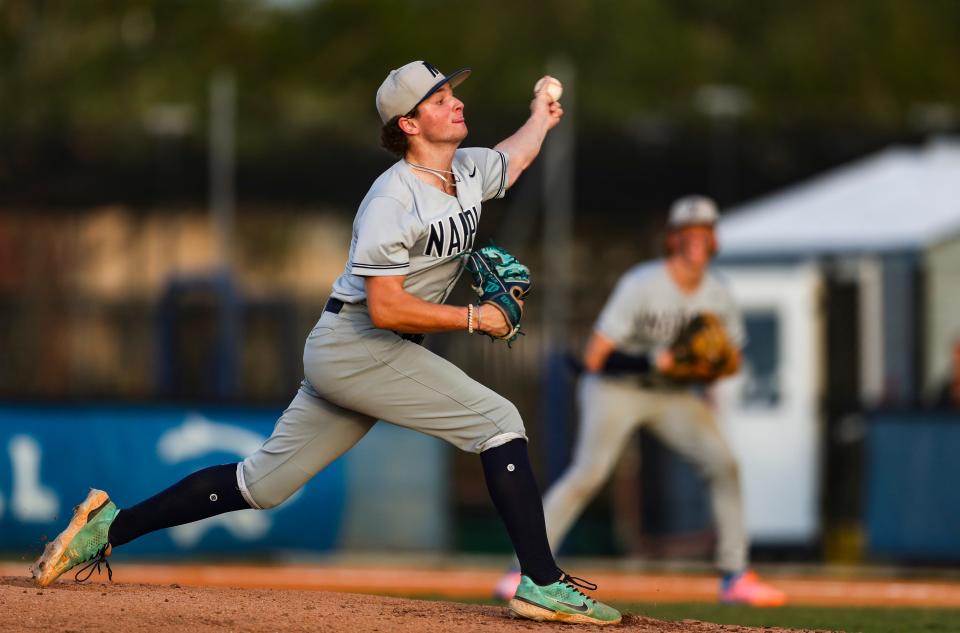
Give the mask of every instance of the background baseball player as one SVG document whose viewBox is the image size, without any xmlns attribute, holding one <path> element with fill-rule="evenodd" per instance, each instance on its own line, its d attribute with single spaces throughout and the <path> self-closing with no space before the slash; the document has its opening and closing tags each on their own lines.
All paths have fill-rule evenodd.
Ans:
<svg viewBox="0 0 960 633">
<path fill-rule="evenodd" d="M 748 548 L 737 463 L 718 426 L 714 413 L 696 388 L 737 370 L 744 334 L 743 320 L 727 288 L 708 266 L 717 249 L 714 227 L 719 215 L 715 205 L 708 197 L 688 196 L 674 202 L 669 217 L 666 259 L 639 264 L 623 274 L 597 321 L 583 357 L 585 371 L 578 384 L 580 427 L 571 465 L 545 495 L 544 506 L 550 543 L 557 548 L 580 513 L 610 474 L 627 439 L 641 424 L 700 468 L 708 480 L 718 539 L 715 563 L 722 574 L 720 597 L 721 601 L 770 606 L 784 604 L 782 592 L 761 582 L 747 567 Z M 691 359 L 690 340 L 682 348 L 675 343 L 695 317 L 704 315 L 720 324 L 692 345 L 730 350 L 711 359 Z M 517 582 L 517 573 L 510 573 L 499 582 L 497 593 L 508 595 Z"/>
<path fill-rule="evenodd" d="M 117 547 L 151 531 L 198 520 L 228 511 L 276 507 L 366 434 L 381 419 L 445 439 L 462 449 L 480 454 L 489 492 L 504 522 L 520 562 L 523 579 L 509 606 L 518 614 L 528 618 L 604 624 L 620 622 L 619 612 L 584 595 L 577 587 L 597 588 L 563 573 L 555 563 L 548 544 L 539 492 L 528 460 L 525 427 L 514 405 L 419 344 L 424 333 L 468 330 L 505 338 L 515 334 L 517 324 L 492 303 L 466 307 L 442 305 L 464 268 L 464 257 L 474 241 L 483 201 L 502 196 L 536 157 L 547 132 L 559 123 L 563 108 L 542 89 L 536 90 L 527 122 L 493 149 L 457 149 L 467 134 L 463 104 L 452 92 L 471 72 L 465 68 L 445 76 L 428 62 L 416 61 L 390 72 L 377 92 L 376 104 L 383 123 L 381 143 L 401 159 L 377 178 L 358 208 L 345 272 L 336 280 L 324 312 L 305 342 L 303 384 L 262 448 L 241 462 L 202 469 L 138 505 L 119 510 L 103 491 L 94 490 L 78 508 L 68 528 L 49 546 L 32 569 L 38 584 L 45 585 L 84 561 L 89 575 Z"/>
</svg>

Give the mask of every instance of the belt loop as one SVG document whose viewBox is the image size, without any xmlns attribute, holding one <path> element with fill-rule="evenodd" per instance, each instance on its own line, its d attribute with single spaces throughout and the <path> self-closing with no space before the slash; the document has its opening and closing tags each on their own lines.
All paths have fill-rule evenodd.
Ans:
<svg viewBox="0 0 960 633">
<path fill-rule="evenodd" d="M 425 339 L 425 334 L 419 333 L 403 333 L 394 331 L 394 333 L 403 339 L 412 342 L 417 345 L 421 345 Z"/>
</svg>

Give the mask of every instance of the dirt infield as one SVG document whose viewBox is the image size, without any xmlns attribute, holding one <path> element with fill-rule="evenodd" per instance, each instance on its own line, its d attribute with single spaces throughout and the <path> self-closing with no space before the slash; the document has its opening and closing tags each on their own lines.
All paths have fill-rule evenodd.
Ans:
<svg viewBox="0 0 960 633">
<path fill-rule="evenodd" d="M 115 561 L 115 579 L 119 582 L 164 585 L 175 583 L 194 586 L 329 591 L 468 599 L 489 598 L 502 570 L 479 567 L 459 566 L 455 568 L 405 565 L 347 565 L 334 563 L 318 565 L 180 565 L 140 564 Z M 849 578 L 768 576 L 769 581 L 786 592 L 790 604 L 820 606 L 900 606 L 960 608 L 960 582 Z M 600 585 L 600 596 L 609 600 L 627 602 L 715 602 L 717 598 L 717 580 L 715 576 L 621 572 L 586 567 L 577 569 L 578 574 Z M 22 576 L 27 574 L 28 563 L 0 563 L 0 576 Z"/>
<path fill-rule="evenodd" d="M 355 633 L 408 631 L 457 633 L 467 631 L 508 632 L 602 630 L 601 627 L 538 623 L 512 618 L 506 608 L 500 607 L 395 598 L 347 593 L 334 593 L 315 591 L 198 587 L 176 584 L 161 585 L 92 583 L 80 585 L 70 581 L 62 581 L 40 591 L 25 577 L 1 577 L 0 582 L 0 631 L 120 632 L 138 633 L 150 631 L 202 633 L 213 631 L 235 631 L 241 633 L 268 631 L 322 631 Z M 719 625 L 695 621 L 666 622 L 628 613 L 620 626 L 607 628 L 634 633 L 714 633 L 783 632 L 787 629 Z"/>
</svg>

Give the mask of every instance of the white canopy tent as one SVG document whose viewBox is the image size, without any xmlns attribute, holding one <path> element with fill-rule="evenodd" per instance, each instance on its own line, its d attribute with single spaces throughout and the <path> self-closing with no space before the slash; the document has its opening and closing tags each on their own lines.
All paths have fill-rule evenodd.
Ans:
<svg viewBox="0 0 960 633">
<path fill-rule="evenodd" d="M 797 185 L 726 211 L 719 225 L 719 239 L 723 258 L 783 258 L 919 250 L 960 233 L 960 139 L 938 138 L 921 147 L 895 146 Z"/>
<path fill-rule="evenodd" d="M 732 443 L 741 459 L 748 521 L 754 540 L 812 542 L 821 524 L 819 505 L 824 441 L 840 448 L 841 423 L 852 407 L 913 407 L 937 392 L 950 372 L 953 346 L 960 346 L 960 138 L 938 138 L 918 147 L 895 146 L 724 212 L 719 225 L 720 263 L 746 316 L 751 343 L 744 349 L 744 371 L 729 386 L 725 420 Z M 856 387 L 858 395 L 843 392 Z"/>
<path fill-rule="evenodd" d="M 865 404 L 908 400 L 930 393 L 950 367 L 950 349 L 960 338 L 960 137 L 937 137 L 921 146 L 895 146 L 725 212 L 718 227 L 721 264 L 771 267 L 774 263 L 833 262 L 823 269 L 835 278 L 839 274 L 859 287 L 859 350 L 861 362 L 861 395 Z"/>
</svg>

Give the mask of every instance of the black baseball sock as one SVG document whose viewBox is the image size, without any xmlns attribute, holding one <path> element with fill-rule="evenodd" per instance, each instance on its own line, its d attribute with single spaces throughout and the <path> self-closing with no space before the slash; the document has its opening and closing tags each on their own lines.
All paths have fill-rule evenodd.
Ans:
<svg viewBox="0 0 960 633">
<path fill-rule="evenodd" d="M 132 507 L 121 510 L 110 527 L 108 539 L 112 546 L 123 545 L 143 535 L 156 530 L 193 522 L 220 514 L 252 507 L 243 498 L 237 485 L 237 463 L 210 467 L 193 473 L 160 493 Z"/>
<path fill-rule="evenodd" d="M 516 439 L 502 445 L 485 451 L 480 454 L 489 493 L 507 529 L 521 568 L 521 572 L 538 585 L 547 585 L 559 580 L 561 573 L 554 560 L 547 538 L 541 498 L 529 461 L 526 440 Z"/>
</svg>

